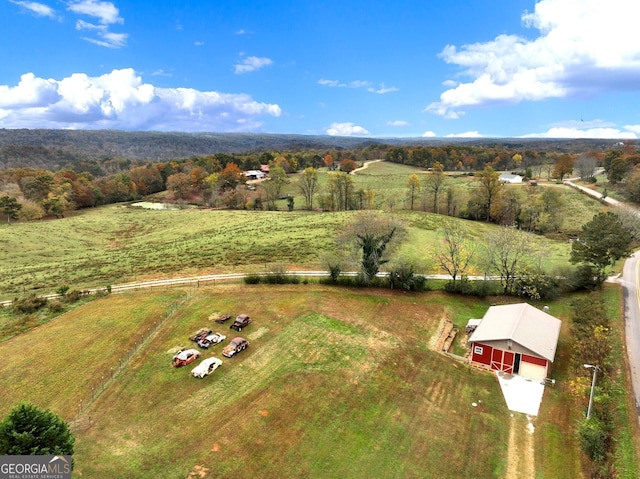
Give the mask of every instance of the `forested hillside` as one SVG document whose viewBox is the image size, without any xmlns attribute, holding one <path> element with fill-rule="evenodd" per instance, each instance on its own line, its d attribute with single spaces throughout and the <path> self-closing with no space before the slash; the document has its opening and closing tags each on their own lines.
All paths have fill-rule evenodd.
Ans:
<svg viewBox="0 0 640 479">
<path fill-rule="evenodd" d="M 96 168 L 90 165 L 106 160 L 117 158 L 136 160 L 162 161 L 221 153 L 258 153 L 266 151 L 294 151 L 362 148 L 375 145 L 416 146 L 432 146 L 458 144 L 513 150 L 529 149 L 539 151 L 566 153 L 577 153 L 596 150 L 605 151 L 615 146 L 615 140 L 563 140 L 529 139 L 368 138 L 303 135 L 222 133 L 192 133 L 130 132 L 110 130 L 90 131 L 86 130 L 0 129 L 0 169 L 33 167 L 54 171 L 71 166 L 76 171 L 91 171 Z"/>
</svg>

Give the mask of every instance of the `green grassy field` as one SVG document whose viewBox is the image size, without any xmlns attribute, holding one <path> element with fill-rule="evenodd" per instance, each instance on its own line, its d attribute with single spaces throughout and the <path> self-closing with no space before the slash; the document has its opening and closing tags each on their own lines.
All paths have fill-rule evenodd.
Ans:
<svg viewBox="0 0 640 479">
<path fill-rule="evenodd" d="M 136 338 L 162 318 L 171 304 L 180 306 L 85 410 L 78 422 L 74 477 L 109 478 L 261 477 L 360 478 L 380 477 L 415 478 L 503 478 L 507 470 L 510 417 L 495 377 L 474 371 L 427 348 L 443 316 L 459 321 L 482 313 L 494 299 L 483 301 L 435 292 L 412 294 L 383 290 L 354 290 L 313 285 L 263 286 L 223 285 L 186 291 L 140 292 L 100 298 L 33 330 L 0 343 L 0 377 L 13 388 L 0 388 L 0 416 L 21 398 L 60 413 L 67 421 L 75 419 L 79 404 L 110 369 L 117 366 Z M 248 350 L 228 360 L 211 376 L 199 381 L 190 376 L 190 367 L 175 369 L 170 366 L 171 350 L 191 345 L 187 338 L 196 329 L 209 325 L 229 336 L 234 332 L 207 319 L 212 312 L 249 313 L 255 322 L 241 333 L 251 342 Z M 566 441 L 574 415 L 559 389 L 548 389 L 540 414 L 551 408 L 553 415 L 535 428 L 535 439 L 545 451 L 543 459 L 535 462 L 536 478 L 580 478 L 576 441 Z M 220 344 L 203 354 L 220 357 Z M 552 438 L 565 437 L 561 447 Z"/>
<path fill-rule="evenodd" d="M 262 271 L 277 263 L 293 268 L 326 269 L 320 257 L 336 252 L 334 239 L 356 212 L 323 213 L 302 211 L 243 211 L 190 209 L 167 211 L 144 210 L 123 205 L 112 205 L 74 212 L 63 219 L 0 225 L 0 300 L 31 294 L 53 293 L 60 286 L 82 289 L 169 276 Z M 439 273 L 434 267 L 433 252 L 440 226 L 446 217 L 425 212 L 383 209 L 380 214 L 397 215 L 405 219 L 409 226 L 408 240 L 401 248 L 398 259 L 415 263 L 423 273 Z M 397 196 L 399 209 L 406 192 L 406 179 L 415 172 L 424 177 L 428 172 L 407 166 L 380 162 L 374 163 L 353 177 L 357 186 Z M 603 206 L 565 186 L 547 185 L 562 192 L 562 211 L 557 213 L 565 217 L 565 233 L 574 233 Z M 562 240 L 554 241 L 532 234 L 532 241 L 544 251 L 543 264 L 547 269 L 567 264 L 570 245 Z M 484 235 L 496 226 L 458 219 L 474 240 L 482 244 Z M 466 176 L 449 179 L 463 196 L 473 194 L 474 179 Z M 292 194 L 296 193 L 295 174 L 288 188 Z M 483 273 L 477 265 L 472 265 L 471 273 Z M 322 184 L 326 180 L 326 170 L 320 174 Z M 302 199 L 298 198 L 295 205 L 302 207 Z"/>
<path fill-rule="evenodd" d="M 108 206 L 82 211 L 70 217 L 57 220 L 13 224 L 0 226 L 0 237 L 3 247 L 0 251 L 0 300 L 33 294 L 54 293 L 59 286 L 67 285 L 75 290 L 164 277 L 235 272 L 265 271 L 275 262 L 291 268 L 326 269 L 320 257 L 336 252 L 335 238 L 356 212 L 319 213 L 315 212 L 268 212 L 207 210 L 151 211 L 121 206 Z M 439 272 L 433 265 L 433 253 L 441 223 L 446 217 L 429 213 L 404 211 L 392 213 L 406 220 L 409 227 L 408 241 L 401 247 L 397 258 L 420 265 L 420 271 L 426 273 Z M 548 252 L 544 256 L 544 266 L 567 265 L 570 245 L 566 242 L 549 240 L 541 236 L 531 235 L 532 241 Z M 497 227 L 485 223 L 459 220 L 472 238 L 482 242 L 484 234 Z M 480 272 L 476 266 L 471 272 Z"/>
<path fill-rule="evenodd" d="M 275 262 L 317 267 L 320 252 L 333 250 L 332 240 L 352 213 L 333 214 L 199 210 L 155 211 L 119 206 L 108 206 L 84 211 L 70 217 L 51 221 L 14 224 L 0 228 L 0 237 L 3 247 L 0 253 L 0 298 L 7 299 L 35 292 L 39 294 L 48 293 L 65 284 L 74 289 L 97 287 L 148 278 L 264 269 L 265 264 Z"/>
<path fill-rule="evenodd" d="M 407 201 L 407 181 L 412 174 L 417 174 L 423 187 L 430 173 L 424 169 L 387 162 L 370 162 L 366 169 L 357 172 L 352 178 L 356 189 L 372 190 L 376 192 L 374 203 L 376 208 L 389 209 L 389 199 L 393 198 L 394 210 L 409 208 Z M 551 187 L 560 193 L 562 207 L 555 213 L 563 217 L 561 231 L 565 234 L 574 235 L 579 231 L 582 224 L 588 222 L 603 206 L 598 202 L 568 187 L 556 183 L 540 180 L 537 187 L 530 190 L 540 192 Z M 460 172 L 446 172 L 445 187 L 455 189 L 457 198 L 461 205 L 465 205 L 476 194 L 477 186 L 477 181 L 474 177 L 465 175 Z M 297 209 L 305 205 L 296 185 L 300 174 L 291 175 L 291 183 L 287 186 L 286 193 L 294 196 Z M 432 200 L 427 191 L 423 189 L 416 199 L 414 210 L 420 210 L 423 206 L 423 196 L 428 195 L 427 205 L 431 206 Z M 518 185 L 507 185 L 506 188 L 518 192 L 524 197 L 530 188 L 525 184 Z M 319 182 L 322 188 L 327 182 L 327 170 L 323 168 L 319 170 Z M 279 203 L 279 209 L 286 210 L 286 200 Z"/>
</svg>

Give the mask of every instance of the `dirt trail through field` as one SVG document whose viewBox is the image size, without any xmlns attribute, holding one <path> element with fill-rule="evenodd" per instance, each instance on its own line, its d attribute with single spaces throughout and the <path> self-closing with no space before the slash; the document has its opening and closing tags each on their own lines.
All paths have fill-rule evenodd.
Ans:
<svg viewBox="0 0 640 479">
<path fill-rule="evenodd" d="M 512 414 L 510 420 L 510 426 L 507 465 L 507 470 L 505 475 L 505 479 L 535 479 L 534 448 L 534 428 L 529 418 L 519 414 L 515 415 Z"/>
<path fill-rule="evenodd" d="M 369 164 L 376 162 L 384 161 L 381 159 L 376 159 L 378 160 L 373 160 L 365 162 L 362 167 L 354 169 L 354 170 L 350 172 L 350 174 L 355 175 L 356 173 L 365 169 L 368 168 Z"/>
</svg>

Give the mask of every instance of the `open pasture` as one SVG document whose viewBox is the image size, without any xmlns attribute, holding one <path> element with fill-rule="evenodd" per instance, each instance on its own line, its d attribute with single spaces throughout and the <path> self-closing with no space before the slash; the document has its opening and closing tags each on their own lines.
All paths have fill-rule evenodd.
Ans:
<svg viewBox="0 0 640 479">
<path fill-rule="evenodd" d="M 298 211 L 290 212 L 203 210 L 154 211 L 115 205 L 81 211 L 70 217 L 57 220 L 21 223 L 0 227 L 0 239 L 4 247 L 0 250 L 0 300 L 31 294 L 54 293 L 59 286 L 68 285 L 74 290 L 174 276 L 188 276 L 205 274 L 266 271 L 276 262 L 291 268 L 326 269 L 321 260 L 322 254 L 333 254 L 336 250 L 335 238 L 357 211 L 325 213 Z M 409 232 L 407 241 L 400 250 L 399 259 L 415 263 L 423 273 L 439 273 L 432 260 L 439 229 L 443 221 L 449 217 L 421 212 L 398 211 L 380 213 L 397 215 L 407 221 Z M 570 245 L 563 241 L 553 241 L 541 236 L 531 235 L 532 241 L 551 253 L 544 255 L 544 266 L 567 265 Z M 482 243 L 485 233 L 497 227 L 486 223 L 451 219 L 461 223 L 475 242 Z M 482 273 L 481 268 L 475 264 L 473 272 Z"/>
<path fill-rule="evenodd" d="M 0 226 L 0 301 L 34 293 L 39 294 L 53 293 L 60 286 L 67 285 L 75 290 L 164 277 L 219 273 L 264 271 L 276 262 L 292 268 L 325 269 L 320 257 L 336 252 L 334 239 L 357 212 L 257 211 L 208 210 L 192 209 L 159 211 L 131 208 L 124 204 L 76 211 L 62 219 L 32 222 L 21 222 Z M 429 173 L 417 168 L 376 161 L 353 177 L 356 187 L 375 190 L 378 196 L 396 195 L 395 208 L 382 210 L 381 214 L 400 216 L 407 221 L 409 228 L 408 240 L 402 247 L 399 258 L 416 264 L 422 273 L 440 273 L 433 260 L 433 251 L 442 222 L 447 219 L 459 222 L 477 244 L 482 243 L 486 233 L 497 227 L 481 222 L 466 221 L 419 211 L 402 210 L 408 176 L 416 171 L 423 180 Z M 564 217 L 563 234 L 576 234 L 582 225 L 604 207 L 597 202 L 563 185 L 544 185 L 536 188 L 553 188 L 561 193 L 562 209 L 557 214 Z M 567 264 L 571 244 L 532 235 L 532 240 L 545 252 L 543 265 L 548 268 Z M 473 178 L 463 176 L 446 180 L 455 188 L 463 205 L 475 192 Z M 294 175 L 288 188 L 291 194 L 297 194 Z M 483 274 L 477 260 L 472 266 L 472 273 Z M 527 185 L 510 185 L 524 194 Z M 302 207 L 302 197 L 297 197 L 295 206 Z M 321 183 L 326 182 L 326 171 L 320 174 Z"/>
<path fill-rule="evenodd" d="M 3 246 L 0 252 L 0 299 L 11 299 L 17 295 L 53 293 L 60 285 L 68 285 L 73 289 L 87 288 L 160 277 L 258 270 L 264 270 L 266 264 L 277 262 L 304 267 L 319 267 L 318 258 L 321 252 L 333 250 L 333 239 L 352 213 L 323 214 L 303 212 L 265 212 L 216 210 L 153 211 L 116 205 L 81 211 L 70 217 L 56 220 L 15 224 L 0 229 L 0 236 Z"/>
<path fill-rule="evenodd" d="M 62 414 L 65 419 L 74 420 L 79 400 L 86 397 L 94 381 L 116 364 L 136 334 L 164 315 L 170 304 L 180 304 L 91 405 L 86 407 L 78 423 L 74 477 L 107 478 L 182 478 L 293 477 L 502 478 L 507 470 L 510 418 L 495 377 L 473 371 L 427 347 L 443 316 L 458 323 L 485 310 L 490 303 L 436 293 L 409 294 L 385 290 L 355 290 L 314 285 L 274 286 L 221 285 L 183 291 L 141 292 L 103 297 L 36 329 L 0 343 L 2 378 L 10 374 L 12 387 L 0 389 L 0 414 L 4 414 L 21 397 Z M 204 325 L 230 336 L 228 327 L 206 319 L 213 312 L 248 313 L 255 321 L 241 333 L 250 341 L 249 349 L 230 359 L 220 356 L 221 344 L 203 352 L 203 357 L 222 357 L 224 365 L 202 381 L 189 376 L 192 365 L 177 369 L 170 367 L 171 350 L 192 345 L 187 337 Z M 567 465 L 559 477 L 577 478 L 575 442 L 567 439 L 555 455 Z M 549 389 L 542 408 L 559 406 L 560 390 Z M 563 434 L 568 434 L 567 421 L 552 417 L 546 421 Z M 536 464 L 537 477 L 549 477 L 546 464 Z M 557 412 L 565 418 L 573 414 L 564 408 Z"/>
</svg>

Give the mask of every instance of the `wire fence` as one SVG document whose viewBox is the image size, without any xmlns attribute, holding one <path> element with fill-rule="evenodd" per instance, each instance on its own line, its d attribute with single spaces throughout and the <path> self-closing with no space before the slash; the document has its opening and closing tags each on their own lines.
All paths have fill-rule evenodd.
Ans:
<svg viewBox="0 0 640 479">
<path fill-rule="evenodd" d="M 140 349 L 147 344 L 150 339 L 176 312 L 181 306 L 192 297 L 194 291 L 190 290 L 177 300 L 166 308 L 163 318 L 155 323 L 150 327 L 135 341 L 133 346 L 119 359 L 118 364 L 111 368 L 106 374 L 102 375 L 98 383 L 92 386 L 90 391 L 84 399 L 80 400 L 77 411 L 74 417 L 70 422 L 72 430 L 81 430 L 89 428 L 92 420 L 88 414 L 90 407 L 100 395 L 104 392 L 106 388 L 123 370 Z"/>
</svg>

